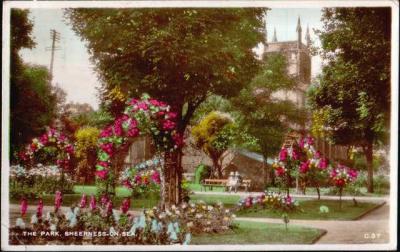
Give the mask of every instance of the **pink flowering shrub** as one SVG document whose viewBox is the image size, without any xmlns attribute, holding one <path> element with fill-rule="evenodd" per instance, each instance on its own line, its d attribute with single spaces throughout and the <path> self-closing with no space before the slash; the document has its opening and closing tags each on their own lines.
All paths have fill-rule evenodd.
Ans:
<svg viewBox="0 0 400 252">
<path fill-rule="evenodd" d="M 143 95 L 141 100 L 133 99 L 129 100 L 122 116 L 116 119 L 112 125 L 110 125 L 101 131 L 99 140 L 98 159 L 96 167 L 96 176 L 102 180 L 110 178 L 109 168 L 111 167 L 111 161 L 116 152 L 128 146 L 131 138 L 146 134 L 151 134 L 157 149 L 161 151 L 173 151 L 183 145 L 183 140 L 176 130 L 176 124 L 177 114 L 170 111 L 170 107 L 165 103 L 151 98 L 147 95 Z M 132 180 L 122 180 L 123 185 L 130 187 L 136 184 L 146 185 L 153 181 L 157 182 L 160 180 L 153 176 L 140 175 L 142 177 Z"/>
</svg>

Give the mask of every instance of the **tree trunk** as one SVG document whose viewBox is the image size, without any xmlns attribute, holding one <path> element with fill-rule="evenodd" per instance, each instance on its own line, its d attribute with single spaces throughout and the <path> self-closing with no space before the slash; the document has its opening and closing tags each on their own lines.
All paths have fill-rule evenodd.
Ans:
<svg viewBox="0 0 400 252">
<path fill-rule="evenodd" d="M 220 162 L 219 164 L 218 159 L 213 159 L 212 161 L 213 163 L 214 171 L 216 174 L 218 179 L 222 179 L 222 172 Z"/>
<path fill-rule="evenodd" d="M 367 182 L 367 188 L 369 193 L 373 193 L 373 147 L 372 143 L 370 143 L 364 148 L 364 153 L 366 158 L 367 166 L 368 177 Z"/>
<path fill-rule="evenodd" d="M 318 185 L 316 188 L 316 189 L 318 197 L 318 200 L 320 200 L 320 190 Z"/>
<path fill-rule="evenodd" d="M 181 187 L 182 175 L 180 162 L 181 158 L 180 150 L 172 153 L 168 152 L 165 152 L 164 157 L 164 165 L 162 173 L 162 177 L 161 196 L 160 207 L 163 209 L 168 208 L 174 204 L 176 205 L 180 203 L 182 199 L 181 200 L 182 191 Z"/>
</svg>

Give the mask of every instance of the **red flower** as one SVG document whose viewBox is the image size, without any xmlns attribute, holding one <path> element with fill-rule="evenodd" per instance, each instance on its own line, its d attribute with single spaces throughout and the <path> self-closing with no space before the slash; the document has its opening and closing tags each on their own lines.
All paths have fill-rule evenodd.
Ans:
<svg viewBox="0 0 400 252">
<path fill-rule="evenodd" d="M 340 187 L 344 186 L 345 182 L 345 180 L 341 178 L 336 180 L 335 181 L 335 185 L 339 187 Z"/>
<path fill-rule="evenodd" d="M 103 151 L 110 155 L 114 154 L 113 153 L 113 144 L 111 143 L 107 143 L 105 144 L 101 144 L 100 147 Z"/>
<path fill-rule="evenodd" d="M 27 201 L 25 197 L 23 197 L 20 204 L 21 215 L 22 217 L 25 216 L 25 215 L 27 211 L 28 206 Z"/>
<path fill-rule="evenodd" d="M 177 134 L 172 135 L 172 138 L 177 146 L 183 146 L 184 142 L 183 140 L 183 136 L 179 135 L 181 134 L 175 133 Z"/>
<path fill-rule="evenodd" d="M 288 153 L 286 148 L 282 148 L 279 154 L 279 160 L 281 161 L 285 161 L 287 158 Z"/>
<path fill-rule="evenodd" d="M 301 162 L 299 170 L 301 173 L 305 173 L 309 170 L 310 166 L 310 162 L 308 159 L 307 162 Z"/>
<path fill-rule="evenodd" d="M 157 184 L 160 184 L 161 180 L 160 179 L 160 175 L 158 171 L 154 171 L 152 175 L 151 176 L 152 181 Z"/>
<path fill-rule="evenodd" d="M 124 180 L 123 182 L 123 186 L 127 187 L 128 188 L 132 188 L 132 185 L 129 180 Z"/>
<path fill-rule="evenodd" d="M 107 170 L 103 170 L 99 171 L 96 171 L 96 176 L 97 176 L 102 179 L 103 179 L 103 180 L 107 178 L 108 172 Z"/>
<path fill-rule="evenodd" d="M 133 99 L 130 100 L 128 104 L 130 105 L 134 105 L 138 103 L 138 100 L 133 98 Z"/>
<path fill-rule="evenodd" d="M 48 140 L 48 136 L 49 135 L 45 134 L 41 136 L 39 140 L 43 145 L 46 145 L 47 144 L 49 139 Z"/>
<path fill-rule="evenodd" d="M 276 167 L 275 173 L 278 177 L 279 175 L 279 177 L 284 175 L 285 173 L 285 172 L 284 168 L 280 167 L 278 167 L 277 169 Z"/>
<path fill-rule="evenodd" d="M 138 108 L 144 110 L 148 110 L 148 105 L 146 103 L 142 102 L 137 104 Z"/>
<path fill-rule="evenodd" d="M 83 194 L 80 202 L 80 208 L 85 208 L 87 203 L 87 198 L 85 194 Z"/>
<path fill-rule="evenodd" d="M 175 128 L 176 124 L 176 123 L 169 120 L 165 120 L 163 123 L 163 129 L 166 130 L 171 130 Z"/>
<path fill-rule="evenodd" d="M 90 207 L 92 211 L 96 209 L 96 199 L 94 195 L 91 195 L 90 203 Z"/>
<path fill-rule="evenodd" d="M 174 112 L 170 112 L 166 115 L 168 115 L 168 119 L 171 119 L 169 120 L 173 119 L 172 120 L 175 119 L 176 119 L 177 115 L 178 114 Z"/>
<path fill-rule="evenodd" d="M 125 198 L 122 203 L 122 204 L 120 208 L 122 212 L 122 213 L 126 214 L 128 211 L 130 207 L 130 200 L 129 198 Z"/>
<path fill-rule="evenodd" d="M 62 202 L 62 193 L 60 191 L 56 191 L 55 198 L 55 212 L 57 212 L 61 206 Z"/>
<path fill-rule="evenodd" d="M 150 99 L 149 102 L 151 104 L 155 106 L 160 106 L 160 102 L 159 101 L 154 99 Z"/>
<path fill-rule="evenodd" d="M 325 169 L 327 168 L 328 164 L 328 160 L 325 158 L 321 158 L 318 165 L 320 169 L 324 170 Z"/>
</svg>

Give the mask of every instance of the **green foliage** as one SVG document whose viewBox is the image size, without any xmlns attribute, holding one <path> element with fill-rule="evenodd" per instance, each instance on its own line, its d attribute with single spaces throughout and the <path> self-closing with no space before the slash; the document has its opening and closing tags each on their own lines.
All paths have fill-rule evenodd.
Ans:
<svg viewBox="0 0 400 252">
<path fill-rule="evenodd" d="M 259 151 L 264 155 L 265 159 L 269 156 L 275 155 L 280 149 L 284 136 L 289 129 L 289 123 L 303 124 L 306 117 L 305 111 L 298 108 L 290 101 L 280 100 L 272 98 L 271 94 L 277 91 L 286 91 L 294 87 L 295 81 L 286 73 L 287 65 L 286 58 L 282 55 L 278 53 L 267 56 L 260 71 L 254 78 L 251 83 L 243 89 L 238 96 L 231 99 L 232 105 L 234 109 L 240 111 L 240 117 L 238 120 L 238 124 L 241 131 L 241 137 L 246 144 L 254 150 Z"/>
<path fill-rule="evenodd" d="M 138 97 L 142 93 L 149 93 L 152 97 L 166 102 L 171 105 L 178 114 L 178 130 L 183 132 L 197 107 L 201 104 L 210 93 L 220 94 L 227 97 L 234 95 L 251 79 L 257 69 L 258 63 L 252 50 L 262 40 L 264 35 L 262 31 L 264 9 L 259 8 L 229 9 L 107 9 L 69 9 L 65 13 L 75 31 L 83 40 L 87 41 L 88 48 L 100 76 L 103 81 L 101 100 L 112 90 L 117 87 L 128 97 Z"/>
<path fill-rule="evenodd" d="M 56 97 L 49 83 L 49 73 L 45 67 L 34 65 L 27 65 L 23 63 L 18 53 L 21 48 L 33 48 L 35 44 L 31 37 L 33 23 L 28 19 L 29 11 L 20 9 L 12 9 L 10 23 L 11 27 L 11 45 L 10 49 L 11 53 L 10 70 L 10 140 L 11 150 L 15 151 L 20 148 L 33 137 L 43 132 L 46 125 L 50 124 L 55 115 Z M 13 153 L 9 153 L 13 159 Z"/>
<path fill-rule="evenodd" d="M 221 161 L 220 159 L 222 155 L 228 148 L 233 141 L 234 125 L 233 119 L 231 118 L 229 114 L 223 113 L 217 111 L 213 111 L 204 117 L 197 125 L 193 127 L 191 132 L 195 142 L 196 146 L 201 149 L 213 160 L 214 168 L 218 173 L 221 177 Z"/>
<path fill-rule="evenodd" d="M 79 158 L 85 158 L 85 157 L 89 151 L 95 150 L 97 146 L 97 142 L 100 131 L 99 129 L 92 127 L 83 127 L 76 132 L 75 135 L 76 143 L 75 141 L 76 151 L 76 156 Z"/>
<path fill-rule="evenodd" d="M 211 173 L 211 167 L 208 166 L 203 164 L 201 164 L 197 166 L 195 172 L 195 184 L 200 184 L 202 180 L 209 177 Z"/>
<path fill-rule="evenodd" d="M 310 105 L 317 115 L 314 117 L 320 117 L 319 128 L 323 128 L 328 132 L 327 136 L 336 143 L 343 144 L 363 145 L 384 140 L 389 124 L 390 112 L 390 19 L 391 15 L 390 8 L 329 8 L 324 10 L 323 15 L 324 29 L 318 32 L 322 43 L 322 56 L 327 62 L 319 79 L 319 83 L 310 92 L 309 97 Z"/>
<path fill-rule="evenodd" d="M 368 191 L 373 192 L 373 144 L 381 144 L 388 141 L 390 116 L 390 84 L 391 12 L 391 8 L 325 8 L 323 12 L 322 20 L 324 24 L 323 30 L 318 31 L 322 47 L 321 54 L 326 63 L 319 78 L 319 84 L 311 90 L 309 97 L 310 106 L 312 110 L 324 115 L 318 127 L 328 132 L 327 137 L 333 142 L 339 144 L 361 146 L 367 159 L 368 169 Z"/>
</svg>

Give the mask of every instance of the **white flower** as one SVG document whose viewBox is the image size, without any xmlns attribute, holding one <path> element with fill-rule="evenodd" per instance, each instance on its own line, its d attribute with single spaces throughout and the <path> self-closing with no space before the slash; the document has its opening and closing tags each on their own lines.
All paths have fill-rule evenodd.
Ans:
<svg viewBox="0 0 400 252">
<path fill-rule="evenodd" d="M 44 218 L 48 221 L 52 220 L 51 219 L 51 213 L 49 212 L 46 213 L 46 218 Z"/>
<path fill-rule="evenodd" d="M 74 209 L 74 215 L 78 216 L 80 212 L 80 208 L 76 207 Z"/>
<path fill-rule="evenodd" d="M 22 218 L 17 218 L 16 222 L 16 226 L 21 228 L 22 229 L 26 228 L 25 227 L 25 224 Z"/>
<path fill-rule="evenodd" d="M 198 213 L 198 214 L 195 215 L 195 217 L 199 219 L 203 217 L 203 215 Z"/>
<path fill-rule="evenodd" d="M 37 214 L 33 214 L 31 218 L 31 224 L 35 224 L 38 223 L 38 219 L 36 215 Z"/>
<path fill-rule="evenodd" d="M 231 217 L 233 218 L 236 218 L 236 215 L 234 214 L 233 213 Z"/>
<path fill-rule="evenodd" d="M 230 211 L 231 210 L 227 209 L 226 208 L 225 213 L 229 213 Z"/>
<path fill-rule="evenodd" d="M 194 203 L 190 203 L 190 207 L 194 208 L 195 206 L 195 204 Z"/>
<path fill-rule="evenodd" d="M 193 222 L 188 222 L 187 225 L 187 227 L 192 227 L 193 226 Z"/>
<path fill-rule="evenodd" d="M 52 231 L 56 231 L 57 229 L 56 225 L 55 224 L 51 224 L 50 227 L 51 232 Z"/>
</svg>

